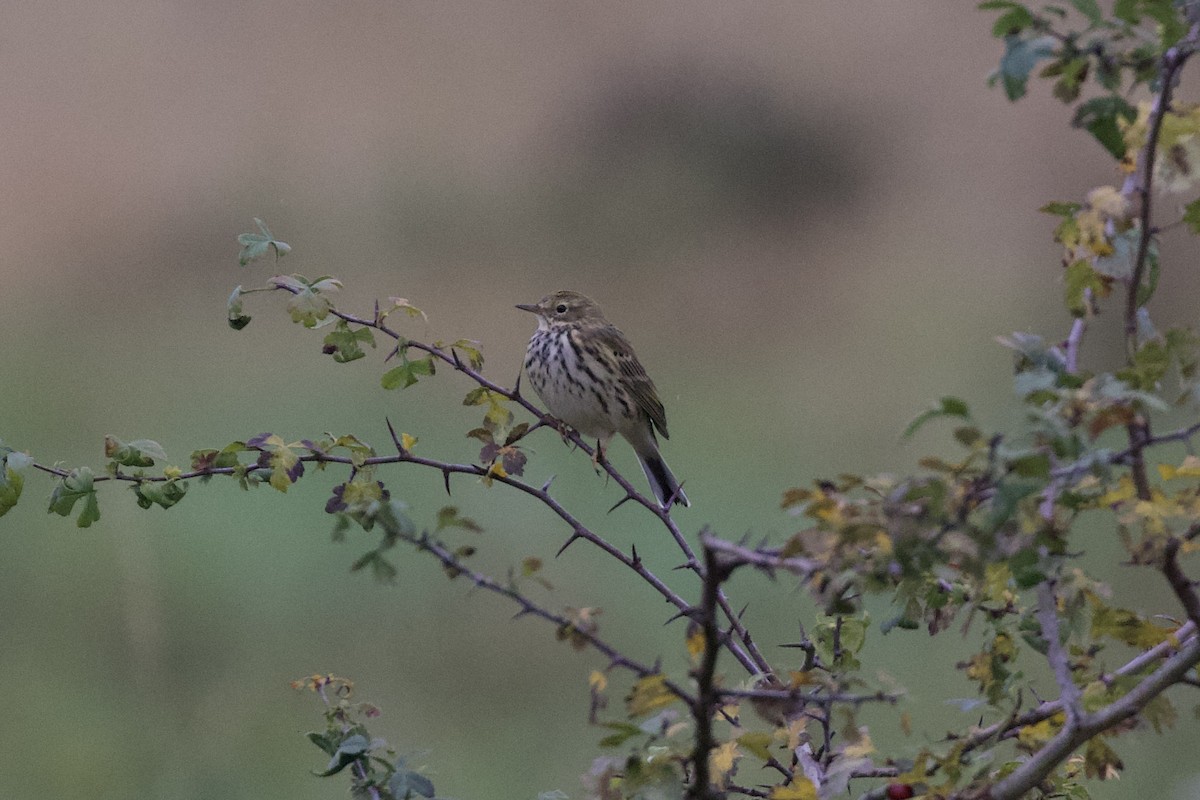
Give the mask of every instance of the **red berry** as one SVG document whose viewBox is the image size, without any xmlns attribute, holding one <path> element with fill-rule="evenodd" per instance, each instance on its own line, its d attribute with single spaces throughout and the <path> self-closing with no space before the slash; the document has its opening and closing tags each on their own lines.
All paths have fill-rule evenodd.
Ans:
<svg viewBox="0 0 1200 800">
<path fill-rule="evenodd" d="M 907 800 L 914 796 L 914 790 L 910 784 L 892 783 L 887 786 L 886 797 L 890 800 Z"/>
</svg>

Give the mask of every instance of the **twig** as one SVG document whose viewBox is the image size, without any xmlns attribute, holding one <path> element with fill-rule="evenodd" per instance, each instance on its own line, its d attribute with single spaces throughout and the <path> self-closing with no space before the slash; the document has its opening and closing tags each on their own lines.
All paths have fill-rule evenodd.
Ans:
<svg viewBox="0 0 1200 800">
<path fill-rule="evenodd" d="M 687 796 L 693 800 L 719 800 L 721 794 L 712 788 L 709 755 L 716 744 L 711 725 L 720 703 L 720 693 L 715 684 L 715 669 L 721 645 L 721 634 L 717 622 L 718 593 L 721 583 L 729 576 L 729 569 L 719 562 L 715 551 L 704 546 L 704 577 L 698 618 L 704 635 L 704 648 L 699 666 L 694 672 L 697 688 L 697 701 L 692 708 L 696 727 L 692 757 L 693 777 Z"/>
<path fill-rule="evenodd" d="M 330 313 L 343 321 L 377 330 L 395 340 L 398 347 L 418 349 L 454 368 L 479 385 L 516 403 L 536 418 L 538 422 L 523 434 L 527 435 L 541 427 L 558 428 L 557 421 L 536 407 L 519 392 L 519 375 L 516 388 L 508 389 L 488 379 L 460 359 L 452 346 L 448 354 L 444 349 L 406 338 L 379 320 L 377 308 L 374 319 L 367 319 L 332 308 Z M 632 500 L 654 514 L 666 528 L 687 560 L 686 565 L 695 571 L 702 580 L 703 573 L 694 551 L 671 516 L 669 509 L 664 509 L 657 501 L 636 490 L 630 481 L 605 458 L 593 458 L 593 462 L 602 467 L 608 475 L 626 493 L 621 503 Z M 773 670 L 751 638 L 747 629 L 735 613 L 722 589 L 718 597 L 719 605 L 742 644 L 731 641 L 726 643 L 727 649 L 743 651 L 740 655 L 736 652 L 739 661 L 752 674 L 770 674 Z M 574 430 L 566 430 L 565 438 L 589 456 L 595 456 L 596 452 L 590 444 Z M 276 284 L 274 288 L 297 295 L 301 290 L 286 284 Z"/>
<path fill-rule="evenodd" d="M 726 698 L 740 698 L 802 703 L 860 705 L 874 702 L 896 704 L 902 699 L 903 695 L 899 693 L 878 692 L 867 694 L 811 691 L 807 692 L 794 689 L 753 688 L 755 689 L 720 689 L 717 693 Z"/>
<path fill-rule="evenodd" d="M 1051 667 L 1060 692 L 1060 701 L 1066 714 L 1068 727 L 1074 726 L 1083 712 L 1081 704 L 1081 693 L 1071 674 L 1071 667 L 1061 640 L 1056 594 L 1053 580 L 1046 580 L 1037 586 L 1038 606 L 1035 614 L 1041 627 L 1041 635 L 1047 646 L 1047 661 Z"/>
<path fill-rule="evenodd" d="M 1147 137 L 1138 163 L 1139 169 L 1135 184 L 1123 186 L 1123 194 L 1137 193 L 1140 200 L 1138 244 L 1127 289 L 1124 317 L 1127 354 L 1131 361 L 1136 351 L 1138 297 L 1152 239 L 1152 192 L 1158 143 L 1161 135 L 1164 118 L 1169 109 L 1177 75 L 1193 54 L 1200 26 L 1193 25 L 1187 37 L 1177 45 L 1168 49 L 1162 56 L 1161 89 L 1152 102 L 1149 116 Z"/>
<path fill-rule="evenodd" d="M 570 629 L 572 635 L 582 639 L 608 659 L 610 667 L 620 667 L 642 678 L 658 675 L 661 671 L 657 667 L 644 664 L 629 658 L 591 632 L 576 625 L 568 618 L 545 609 L 513 588 L 501 584 L 492 578 L 465 565 L 458 557 L 439 542 L 424 534 L 417 536 L 393 530 L 394 535 L 419 549 L 435 556 L 447 569 L 470 580 L 477 587 L 509 599 L 520 607 L 520 615 L 532 615 L 552 623 L 562 630 Z M 664 686 L 690 707 L 696 706 L 697 700 L 693 695 L 671 680 L 664 680 Z"/>
<path fill-rule="evenodd" d="M 820 563 L 810 559 L 793 556 L 781 556 L 781 548 L 752 549 L 735 543 L 702 533 L 701 538 L 702 544 L 720 553 L 727 562 L 739 565 L 750 565 L 771 572 L 775 570 L 783 570 L 806 578 L 822 567 Z"/>
<path fill-rule="evenodd" d="M 1178 556 L 1182 541 L 1178 538 L 1172 537 L 1167 540 L 1164 550 L 1164 561 L 1162 570 L 1170 585 L 1186 612 L 1190 621 L 1196 625 L 1200 625 L 1200 598 L 1197 594 L 1194 582 L 1186 576 L 1178 562 Z"/>
<path fill-rule="evenodd" d="M 1041 722 L 1063 711 L 1062 700 L 1041 702 L 1037 707 L 988 726 L 967 737 L 961 747 L 961 752 L 965 755 L 992 741 L 1014 737 L 1021 728 Z M 1164 641 L 1133 658 L 1111 673 L 1116 676 L 1135 674 L 1154 663 L 1197 641 L 1196 635 L 1197 625 L 1190 621 L 1175 631 L 1171 638 Z"/>
<path fill-rule="evenodd" d="M 1194 47 L 1200 31 L 1200 25 L 1193 25 L 1185 40 L 1168 49 L 1162 56 L 1161 88 L 1154 98 L 1149 116 L 1147 137 L 1138 162 L 1139 170 L 1135 182 L 1132 175 L 1123 189 L 1125 196 L 1135 191 L 1140 198 L 1138 243 L 1131 274 L 1126 289 L 1126 300 L 1124 314 L 1124 327 L 1127 361 L 1133 363 L 1138 349 L 1137 314 L 1143 276 L 1146 268 L 1152 236 L 1152 194 L 1156 157 L 1164 119 L 1169 110 L 1177 75 L 1194 52 Z M 1140 416 L 1127 425 L 1130 446 L 1129 463 L 1131 474 L 1139 499 L 1145 501 L 1152 499 L 1143 454 L 1146 441 L 1151 437 L 1149 421 Z"/>
<path fill-rule="evenodd" d="M 989 800 L 1017 800 L 1037 786 L 1075 749 L 1093 737 L 1117 725 L 1141 711 L 1152 700 L 1183 677 L 1200 662 L 1200 637 L 1193 636 L 1177 653 L 1166 659 L 1160 667 L 1136 685 L 1125 695 L 1096 712 L 1080 715 L 1075 725 L 1066 725 L 1034 754 L 991 787 L 986 796 Z"/>
</svg>

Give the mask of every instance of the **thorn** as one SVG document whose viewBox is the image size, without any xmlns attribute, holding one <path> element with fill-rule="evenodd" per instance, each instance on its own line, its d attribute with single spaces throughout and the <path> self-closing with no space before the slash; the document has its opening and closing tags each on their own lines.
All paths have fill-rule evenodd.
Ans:
<svg viewBox="0 0 1200 800">
<path fill-rule="evenodd" d="M 688 608 L 679 610 L 665 621 L 663 625 L 667 625 L 679 619 L 684 618 L 691 620 L 695 619 L 698 614 L 698 609 L 690 606 Z"/>
<path fill-rule="evenodd" d="M 465 370 L 462 363 L 455 348 L 451 347 L 451 355 L 455 368 L 461 370 Z"/>
<path fill-rule="evenodd" d="M 516 620 L 521 618 L 533 612 L 529 608 L 522 608 L 515 613 L 511 618 L 512 620 Z"/>
<path fill-rule="evenodd" d="M 700 565 L 696 560 L 692 559 L 682 564 L 680 564 L 672 568 L 675 571 L 689 569 L 698 572 L 700 571 Z"/>
<path fill-rule="evenodd" d="M 637 552 L 636 548 L 636 544 L 633 544 L 631 548 L 631 555 L 632 561 L 634 565 L 641 565 L 641 559 Z"/>
<path fill-rule="evenodd" d="M 578 539 L 582 538 L 578 532 L 573 532 L 566 542 L 562 545 L 555 555 L 556 558 L 560 556 L 566 549 Z"/>
<path fill-rule="evenodd" d="M 618 501 L 609 509 L 607 513 L 611 513 L 619 507 L 625 503 L 629 501 L 635 499 L 633 495 L 627 493 L 625 497 Z"/>
<path fill-rule="evenodd" d="M 378 298 L 376 298 L 374 302 L 374 323 L 377 327 L 380 323 L 380 310 Z"/>
<path fill-rule="evenodd" d="M 545 482 L 541 488 L 542 493 L 547 493 L 551 484 L 557 475 L 551 475 Z"/>
<path fill-rule="evenodd" d="M 444 484 L 447 495 L 449 496 L 451 495 L 450 484 L 450 470 L 446 469 L 443 469 Z"/>
<path fill-rule="evenodd" d="M 520 388 L 522 373 L 519 369 L 514 386 L 511 393 L 511 397 L 514 401 L 520 399 Z"/>
<path fill-rule="evenodd" d="M 406 455 L 406 452 L 399 437 L 398 437 L 394 428 L 389 418 L 385 417 L 385 421 L 391 438 L 399 453 L 402 456 Z"/>
<path fill-rule="evenodd" d="M 747 609 L 748 609 L 748 603 L 737 613 L 737 619 L 741 620 Z"/>
</svg>

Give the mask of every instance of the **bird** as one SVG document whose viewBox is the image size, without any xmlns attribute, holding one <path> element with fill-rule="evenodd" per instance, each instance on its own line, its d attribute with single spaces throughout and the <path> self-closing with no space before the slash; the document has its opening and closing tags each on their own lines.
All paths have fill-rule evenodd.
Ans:
<svg viewBox="0 0 1200 800">
<path fill-rule="evenodd" d="M 673 503 L 690 507 L 690 502 L 660 454 L 656 432 L 669 439 L 665 410 L 655 387 L 624 334 L 607 320 L 597 302 L 576 291 L 562 290 L 546 296 L 535 304 L 518 304 L 515 308 L 535 314 L 538 323 L 528 345 L 524 362 L 524 372 L 551 414 L 583 435 L 597 440 L 596 459 L 603 458 L 609 442 L 618 432 L 632 446 L 659 506 L 667 511 Z"/>
</svg>

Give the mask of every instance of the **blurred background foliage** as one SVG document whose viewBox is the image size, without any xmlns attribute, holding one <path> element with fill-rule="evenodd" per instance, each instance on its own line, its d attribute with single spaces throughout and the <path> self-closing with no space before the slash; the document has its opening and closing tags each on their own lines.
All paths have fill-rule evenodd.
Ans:
<svg viewBox="0 0 1200 800">
<path fill-rule="evenodd" d="M 103 435 L 157 439 L 181 466 L 191 451 L 272 430 L 287 439 L 350 431 L 386 451 L 385 414 L 438 457 L 472 460 L 477 410 L 460 407 L 465 382 L 446 374 L 399 393 L 379 389 L 380 356 L 341 366 L 320 355 L 320 335 L 290 326 L 277 297 L 247 299 L 254 322 L 240 334 L 226 327 L 224 302 L 234 284 L 261 285 L 270 266 L 237 267 L 235 237 L 260 216 L 295 249 L 279 269 L 343 279 L 342 307 L 367 313 L 373 297 L 407 296 L 430 320 L 405 323 L 414 339 L 480 339 L 494 380 L 514 380 L 532 323 L 512 307 L 564 287 L 592 294 L 636 344 L 667 405 L 673 436 L 664 451 L 694 503 L 677 515 L 686 530 L 782 537 L 799 526 L 778 509 L 782 490 L 840 472 L 906 471 L 936 442 L 900 442 L 903 425 L 935 396 L 963 396 L 986 425 L 1002 429 L 1017 419 L 1007 354 L 992 337 L 1013 330 L 1065 333 L 1054 221 L 1035 209 L 1113 180 L 1106 155 L 1044 90 L 1013 106 L 984 83 L 1000 56 L 986 16 L 964 3 L 889 4 L 848 11 L 840 4 L 505 4 L 65 2 L 10 7 L 0 52 L 1 136 L 0 437 L 44 462 L 101 466 Z M 23 503 L 0 522 L 0 668 L 11 694 L 0 736 L 0 795 L 182 798 L 337 797 L 344 787 L 309 775 L 324 761 L 301 734 L 321 726 L 317 701 L 288 689 L 288 680 L 317 670 L 349 675 L 385 715 L 372 727 L 430 770 L 441 796 L 523 798 L 558 787 L 574 798 L 602 731 L 587 728 L 587 673 L 601 662 L 554 641 L 552 631 L 448 580 L 430 558 L 402 557 L 395 587 L 347 571 L 368 541 L 331 542 L 323 504 L 336 478 L 311 471 L 286 497 L 264 487 L 247 496 L 229 482 L 197 485 L 178 508 L 141 512 L 121 487 L 104 486 L 101 521 L 85 532 L 43 510 L 51 481 L 30 475 Z M 499 575 L 530 554 L 547 560 L 547 606 L 603 606 L 602 634 L 642 658 L 681 665 L 683 627 L 646 624 L 669 614 L 638 581 L 581 544 L 552 559 L 567 531 L 520 496 L 461 479 L 451 501 L 486 527 L 475 564 Z M 693 592 L 658 530 L 629 507 L 604 516 L 617 494 L 548 434 L 537 440 L 528 475 L 556 475 L 559 495 L 613 541 L 637 549 L 676 585 Z M 960 673 L 929 676 L 929 664 L 971 652 L 960 639 L 897 633 L 871 643 L 863 658 L 909 687 L 917 740 L 975 721 L 944 699 L 973 692 Z M 1196 797 L 1188 719 L 1169 735 L 1120 742 L 1128 773 L 1094 796 Z M 801 590 L 740 574 L 731 589 L 773 659 L 815 611 Z M 1191 321 L 1197 280 L 1171 263 L 1188 255 L 1167 237 L 1156 319 Z M 407 467 L 381 476 L 425 526 L 445 502 L 439 475 Z M 1114 567 L 1117 598 L 1141 609 L 1166 596 L 1165 586 L 1125 590 Z M 1118 360 L 1116 334 L 1090 337 L 1091 358 Z M 618 443 L 613 458 L 640 480 L 629 449 Z"/>
</svg>

